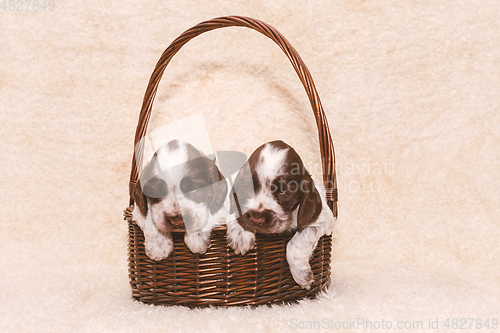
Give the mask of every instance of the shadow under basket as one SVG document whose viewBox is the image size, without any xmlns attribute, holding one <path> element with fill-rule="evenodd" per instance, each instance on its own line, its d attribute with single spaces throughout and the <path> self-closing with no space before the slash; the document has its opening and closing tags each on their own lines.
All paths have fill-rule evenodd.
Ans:
<svg viewBox="0 0 500 333">
<path fill-rule="evenodd" d="M 323 236 L 319 241 L 310 263 L 315 279 L 309 290 L 301 289 L 294 280 L 290 272 L 286 258 L 286 245 L 291 236 L 257 234 L 255 247 L 244 255 L 236 255 L 227 243 L 225 226 L 212 230 L 211 245 L 205 254 L 194 254 L 184 245 L 184 233 L 173 233 L 174 249 L 169 257 L 160 261 L 153 260 L 146 255 L 144 247 L 144 237 L 141 229 L 133 222 L 129 220 L 129 274 L 133 297 L 145 303 L 160 305 L 178 305 L 190 307 L 258 305 L 294 302 L 306 297 L 312 298 L 327 288 L 330 282 L 331 242 L 333 236 Z"/>
<path fill-rule="evenodd" d="M 125 213 L 129 228 L 129 272 L 133 298 L 146 303 L 161 305 L 180 305 L 190 307 L 258 305 L 295 302 L 306 297 L 311 298 L 327 288 L 330 282 L 330 269 L 332 236 L 322 236 L 310 260 L 310 264 L 314 275 L 314 282 L 309 290 L 300 288 L 291 275 L 286 257 L 286 246 L 293 234 L 257 234 L 255 247 L 244 255 L 236 255 L 228 245 L 225 226 L 214 229 L 211 235 L 211 246 L 204 255 L 194 254 L 184 245 L 184 233 L 173 233 L 174 249 L 167 259 L 159 261 L 152 260 L 145 253 L 143 232 L 131 219 L 134 202 L 134 192 L 139 173 L 138 166 L 142 166 L 143 143 L 151 113 L 153 102 L 163 73 L 172 58 L 188 41 L 205 32 L 224 27 L 246 27 L 261 33 L 276 43 L 287 56 L 306 90 L 318 128 L 319 142 L 323 171 L 323 182 L 328 207 L 332 210 L 333 216 L 337 217 L 337 190 L 334 148 L 325 114 L 309 70 L 293 47 L 276 29 L 261 21 L 245 17 L 232 16 L 218 18 L 203 22 L 187 30 L 174 40 L 161 56 L 154 70 L 147 87 L 135 135 L 134 150 L 129 186 L 130 201 Z"/>
</svg>

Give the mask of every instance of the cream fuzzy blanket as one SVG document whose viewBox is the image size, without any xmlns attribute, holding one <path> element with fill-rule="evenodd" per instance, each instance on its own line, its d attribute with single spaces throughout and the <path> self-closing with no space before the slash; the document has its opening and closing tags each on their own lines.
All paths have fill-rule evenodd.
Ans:
<svg viewBox="0 0 500 333">
<path fill-rule="evenodd" d="M 363 0 L 315 1 L 95 1 L 53 0 L 56 9 L 34 12 L 33 2 L 0 7 L 0 160 L 2 207 L 0 230 L 0 332 L 350 332 L 494 331 L 494 318 L 500 319 L 500 21 L 498 0 L 466 1 Z M 331 287 L 321 298 L 285 306 L 192 310 L 181 307 L 155 307 L 132 301 L 127 268 L 127 226 L 121 215 L 128 202 L 128 181 L 135 128 L 147 81 L 161 53 L 182 31 L 204 20 L 225 15 L 242 15 L 257 18 L 277 27 L 298 50 L 313 75 L 329 121 L 336 150 L 339 187 L 339 218 L 334 237 Z M 281 138 L 296 148 L 316 177 L 321 178 L 316 128 L 306 94 L 284 54 L 269 39 L 247 28 L 224 28 L 203 35 L 188 43 L 168 66 L 156 100 L 150 129 L 202 112 L 215 150 L 240 150 L 248 154 L 261 143 Z"/>
</svg>

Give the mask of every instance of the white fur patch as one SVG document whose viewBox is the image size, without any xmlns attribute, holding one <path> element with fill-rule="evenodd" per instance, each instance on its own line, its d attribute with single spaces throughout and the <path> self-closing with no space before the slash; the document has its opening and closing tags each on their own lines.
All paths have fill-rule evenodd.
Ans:
<svg viewBox="0 0 500 333">
<path fill-rule="evenodd" d="M 266 209 L 273 210 L 277 215 L 283 214 L 282 208 L 276 200 L 272 195 L 270 188 L 261 188 L 257 194 L 253 197 L 249 199 L 244 203 L 243 208 L 243 212 L 250 210 L 254 210 L 261 211 Z"/>
<path fill-rule="evenodd" d="M 157 152 L 156 166 L 155 173 L 169 184 L 169 188 L 178 187 L 180 182 L 183 178 L 187 171 L 188 154 L 185 142 L 180 142 L 176 140 L 178 144 L 176 149 L 173 150 L 167 145 L 160 147 Z"/>
<path fill-rule="evenodd" d="M 259 159 L 257 165 L 255 166 L 255 170 L 259 178 L 261 185 L 265 185 L 266 183 L 271 181 L 277 178 L 277 176 L 281 173 L 284 166 L 284 162 L 288 149 L 279 149 L 269 144 L 266 144 L 260 153 Z"/>
</svg>

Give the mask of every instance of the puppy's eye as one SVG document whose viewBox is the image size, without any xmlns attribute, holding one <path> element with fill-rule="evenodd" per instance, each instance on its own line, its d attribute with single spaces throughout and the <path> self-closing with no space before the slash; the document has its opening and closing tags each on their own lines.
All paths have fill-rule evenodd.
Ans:
<svg viewBox="0 0 500 333">
<path fill-rule="evenodd" d="M 287 185 L 285 184 L 280 184 L 280 186 L 278 188 L 277 193 L 280 195 L 286 194 L 288 191 Z"/>
<path fill-rule="evenodd" d="M 289 197 L 291 194 L 291 193 L 288 189 L 284 189 L 278 192 L 278 197 L 285 198 Z"/>
<path fill-rule="evenodd" d="M 183 193 L 187 193 L 192 192 L 196 190 L 196 184 L 191 180 L 186 178 L 181 181 L 180 188 Z"/>
<path fill-rule="evenodd" d="M 291 181 L 290 183 L 289 181 L 287 188 L 289 192 L 294 193 L 298 191 L 298 186 L 299 186 L 297 182 L 295 181 Z"/>
<path fill-rule="evenodd" d="M 273 193 L 279 197 L 281 197 L 285 198 L 291 196 L 295 193 L 297 192 L 298 186 L 297 182 L 294 180 L 279 179 L 279 180 L 273 183 L 271 189 Z"/>
<path fill-rule="evenodd" d="M 283 195 L 289 192 L 288 185 L 287 183 L 283 182 L 278 182 L 276 183 L 271 185 L 271 191 L 275 194 L 279 195 Z"/>
<path fill-rule="evenodd" d="M 145 195 L 150 198 L 156 198 L 156 199 L 165 197 L 168 194 L 167 185 L 163 180 L 156 177 L 154 177 L 148 181 L 144 187 L 143 190 L 144 195 Z"/>
</svg>

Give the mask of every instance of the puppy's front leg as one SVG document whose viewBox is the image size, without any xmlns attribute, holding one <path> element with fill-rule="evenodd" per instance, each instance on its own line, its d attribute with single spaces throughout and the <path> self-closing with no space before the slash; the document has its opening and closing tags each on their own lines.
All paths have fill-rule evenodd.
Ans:
<svg viewBox="0 0 500 333">
<path fill-rule="evenodd" d="M 142 230 L 144 234 L 145 240 L 145 249 L 146 253 L 151 259 L 159 261 L 168 257 L 173 249 L 173 241 L 171 233 L 167 232 L 162 232 L 157 229 L 153 221 L 150 213 L 148 213 L 147 217 L 141 221 L 142 223 L 138 223 Z"/>
<path fill-rule="evenodd" d="M 251 232 L 247 231 L 238 223 L 236 219 L 231 219 L 226 223 L 227 227 L 227 238 L 229 246 L 234 250 L 235 254 L 244 254 L 254 247 L 255 241 L 255 234 Z"/>
<path fill-rule="evenodd" d="M 309 226 L 294 235 L 287 245 L 287 252 L 286 250 L 287 259 L 291 273 L 294 279 L 301 288 L 310 289 L 311 285 L 314 280 L 314 277 L 309 262 L 310 257 L 311 257 L 319 239 L 323 233 L 323 228 L 315 226 Z"/>
</svg>

